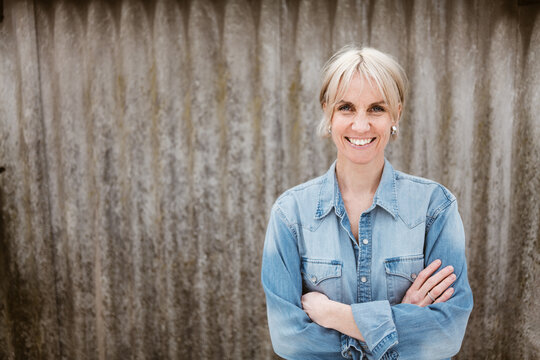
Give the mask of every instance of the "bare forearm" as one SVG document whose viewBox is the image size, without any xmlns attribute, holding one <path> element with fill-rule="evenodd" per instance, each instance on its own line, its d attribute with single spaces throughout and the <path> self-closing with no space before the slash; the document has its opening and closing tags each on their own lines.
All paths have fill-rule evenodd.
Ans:
<svg viewBox="0 0 540 360">
<path fill-rule="evenodd" d="M 358 339 L 356 340 L 364 341 L 364 339 L 354 320 L 351 306 L 341 303 L 334 301 L 330 301 L 329 306 L 329 310 L 328 321 L 329 327 L 338 331 L 344 334 L 352 337 Z"/>
<path fill-rule="evenodd" d="M 302 296 L 302 303 L 303 309 L 313 322 L 323 327 L 333 329 L 343 334 L 350 336 L 364 342 L 364 339 L 355 322 L 351 306 L 338 302 L 330 300 L 326 295 L 316 292 L 311 292 Z"/>
</svg>

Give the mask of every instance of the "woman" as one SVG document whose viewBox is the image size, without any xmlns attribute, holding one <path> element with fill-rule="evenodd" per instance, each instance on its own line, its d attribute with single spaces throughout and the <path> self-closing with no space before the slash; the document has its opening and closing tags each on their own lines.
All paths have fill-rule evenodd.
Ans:
<svg viewBox="0 0 540 360">
<path fill-rule="evenodd" d="M 464 249 L 464 233 L 455 198 L 446 188 L 432 181 L 408 175 L 394 170 L 383 154 L 391 136 L 396 136 L 405 98 L 406 78 L 401 67 L 390 57 L 374 49 L 347 47 L 335 54 L 324 67 L 320 102 L 325 115 L 319 127 L 320 134 L 331 137 L 337 149 L 337 159 L 325 175 L 290 189 L 278 198 L 272 209 L 263 252 L 262 283 L 266 294 L 269 328 L 274 349 L 277 354 L 288 359 L 448 359 L 459 351 L 473 302 L 468 282 Z"/>
</svg>

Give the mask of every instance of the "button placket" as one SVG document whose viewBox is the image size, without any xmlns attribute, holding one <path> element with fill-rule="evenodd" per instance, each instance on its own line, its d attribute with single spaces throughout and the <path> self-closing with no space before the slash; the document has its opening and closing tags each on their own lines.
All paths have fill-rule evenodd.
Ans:
<svg viewBox="0 0 540 360">
<path fill-rule="evenodd" d="M 370 242 L 372 229 L 371 228 L 371 212 L 369 212 L 361 215 L 359 223 L 359 240 L 360 256 L 358 260 L 357 272 L 358 288 L 357 298 L 358 302 L 364 302 L 371 301 L 371 286 L 370 277 L 372 250 Z"/>
</svg>

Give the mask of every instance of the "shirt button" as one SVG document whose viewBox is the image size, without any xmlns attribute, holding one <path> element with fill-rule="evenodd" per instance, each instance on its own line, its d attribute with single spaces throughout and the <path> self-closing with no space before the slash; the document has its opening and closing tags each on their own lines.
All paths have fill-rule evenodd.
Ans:
<svg viewBox="0 0 540 360">
<path fill-rule="evenodd" d="M 309 279 L 314 283 L 317 281 L 317 277 L 315 276 L 313 276 Z"/>
<path fill-rule="evenodd" d="M 368 239 L 363 239 L 362 243 L 363 241 L 363 244 L 367 245 L 369 243 Z"/>
<path fill-rule="evenodd" d="M 367 283 L 367 278 L 365 277 L 361 277 L 361 282 L 365 283 L 366 281 Z"/>
<path fill-rule="evenodd" d="M 412 273 L 411 276 L 412 279 L 416 279 L 417 278 L 417 274 L 416 273 Z"/>
</svg>

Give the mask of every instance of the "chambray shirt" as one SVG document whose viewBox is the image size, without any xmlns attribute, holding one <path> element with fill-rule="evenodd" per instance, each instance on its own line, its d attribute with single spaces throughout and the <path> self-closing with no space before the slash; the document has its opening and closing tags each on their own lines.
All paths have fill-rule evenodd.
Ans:
<svg viewBox="0 0 540 360">
<path fill-rule="evenodd" d="M 277 199 L 272 209 L 265 240 L 262 263 L 262 284 L 266 295 L 268 322 L 274 352 L 287 359 L 440 359 L 449 358 L 459 351 L 473 303 L 472 293 L 467 278 L 464 232 L 455 197 L 441 185 L 429 180 L 405 174 L 395 170 L 386 159 L 384 170 L 371 207 L 362 214 L 359 223 L 358 243 L 354 238 L 335 175 L 335 162 L 326 174 L 288 190 Z M 443 260 L 440 269 L 451 264 L 457 277 L 453 285 L 455 292 L 448 301 L 423 307 L 400 303 L 406 291 L 423 268 L 436 259 Z M 355 322 L 366 342 L 360 341 L 312 322 L 302 309 L 301 295 L 311 291 L 321 292 L 333 300 L 351 305 Z"/>
</svg>

